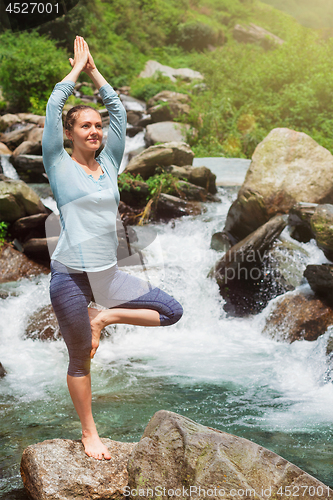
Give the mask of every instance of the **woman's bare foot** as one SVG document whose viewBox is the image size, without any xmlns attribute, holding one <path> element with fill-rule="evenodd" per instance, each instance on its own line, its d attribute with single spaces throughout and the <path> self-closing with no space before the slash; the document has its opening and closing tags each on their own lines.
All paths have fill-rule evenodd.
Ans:
<svg viewBox="0 0 333 500">
<path fill-rule="evenodd" d="M 88 307 L 88 313 L 90 321 L 91 328 L 92 334 L 92 347 L 90 357 L 93 358 L 99 346 L 101 331 L 107 323 L 105 322 L 104 317 L 105 315 L 104 310 L 99 310 L 95 308 Z"/>
<path fill-rule="evenodd" d="M 84 446 L 85 452 L 88 456 L 99 460 L 103 460 L 103 455 L 106 460 L 112 459 L 110 453 L 108 449 L 101 441 L 97 433 L 95 432 L 83 431 L 81 440 Z"/>
</svg>

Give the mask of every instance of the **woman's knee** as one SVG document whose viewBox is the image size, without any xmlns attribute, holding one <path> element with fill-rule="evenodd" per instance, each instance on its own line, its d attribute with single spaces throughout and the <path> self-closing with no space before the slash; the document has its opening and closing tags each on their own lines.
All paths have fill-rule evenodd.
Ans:
<svg viewBox="0 0 333 500">
<path fill-rule="evenodd" d="M 160 318 L 161 326 L 168 326 L 172 325 L 176 323 L 180 320 L 183 315 L 183 308 L 179 302 L 174 299 L 173 300 L 172 307 L 169 307 L 169 310 L 167 311 L 164 310 L 161 314 L 160 312 Z"/>
</svg>

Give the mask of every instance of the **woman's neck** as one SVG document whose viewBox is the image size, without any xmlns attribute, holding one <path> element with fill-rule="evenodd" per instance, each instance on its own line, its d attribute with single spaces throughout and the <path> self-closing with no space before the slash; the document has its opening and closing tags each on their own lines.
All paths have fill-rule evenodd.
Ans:
<svg viewBox="0 0 333 500">
<path fill-rule="evenodd" d="M 96 162 L 95 157 L 95 151 L 84 154 L 79 151 L 79 152 L 74 150 L 71 156 L 73 160 L 82 165 L 86 166 L 90 169 L 94 170 L 99 167 L 98 166 L 98 162 Z"/>
</svg>

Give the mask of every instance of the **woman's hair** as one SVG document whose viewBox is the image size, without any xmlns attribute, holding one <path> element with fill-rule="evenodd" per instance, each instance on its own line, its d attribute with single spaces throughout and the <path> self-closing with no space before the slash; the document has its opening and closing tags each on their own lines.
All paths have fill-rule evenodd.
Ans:
<svg viewBox="0 0 333 500">
<path fill-rule="evenodd" d="M 91 110 L 91 109 L 95 111 L 99 114 L 99 112 L 92 107 L 87 105 L 79 105 L 72 107 L 67 113 L 65 120 L 64 127 L 65 125 L 65 130 L 69 130 L 69 131 L 73 130 L 74 125 L 81 112 L 81 111 L 86 110 L 86 109 Z"/>
</svg>

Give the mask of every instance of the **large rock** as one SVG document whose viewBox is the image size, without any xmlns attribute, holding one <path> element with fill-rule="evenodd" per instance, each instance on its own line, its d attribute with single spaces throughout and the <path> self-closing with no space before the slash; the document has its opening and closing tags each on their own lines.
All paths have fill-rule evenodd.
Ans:
<svg viewBox="0 0 333 500">
<path fill-rule="evenodd" d="M 329 204 L 325 204 L 323 205 L 318 205 L 315 210 L 310 220 L 311 229 L 315 237 L 318 247 L 323 250 L 326 256 L 329 260 L 333 261 L 333 205 Z"/>
<path fill-rule="evenodd" d="M 273 452 L 245 439 L 201 425 L 187 418 L 172 412 L 161 410 L 152 417 L 140 441 L 134 448 L 128 463 L 129 480 L 124 492 L 126 496 L 131 494 L 133 498 L 146 498 L 150 494 L 152 498 L 184 498 L 201 499 L 206 498 L 231 500 L 244 498 L 288 498 L 288 491 L 302 491 L 304 500 L 321 499 L 320 493 L 331 496 L 333 492 L 325 485 L 299 468 Z"/>
<path fill-rule="evenodd" d="M 34 155 L 21 154 L 16 156 L 13 155 L 10 160 L 19 175 L 25 182 L 34 183 L 42 183 L 46 182 L 45 169 L 44 170 L 43 160 L 42 156 Z"/>
<path fill-rule="evenodd" d="M 29 319 L 26 326 L 25 333 L 25 337 L 35 340 L 46 341 L 55 341 L 61 338 L 61 335 L 57 319 L 52 306 L 48 305 L 41 308 L 35 312 Z"/>
<path fill-rule="evenodd" d="M 0 155 L 10 155 L 11 153 L 11 151 L 4 143 L 0 142 Z"/>
<path fill-rule="evenodd" d="M 288 225 L 292 228 L 291 236 L 298 241 L 306 243 L 307 242 L 314 238 L 314 235 L 311 228 L 311 219 L 318 205 L 314 203 L 307 203 L 301 202 L 295 205 L 289 212 L 289 218 Z"/>
<path fill-rule="evenodd" d="M 17 219 L 10 229 L 10 233 L 13 237 L 18 238 L 22 242 L 28 239 L 33 238 L 45 238 L 45 223 L 48 216 L 46 213 L 42 213 L 34 215 Z"/>
<path fill-rule="evenodd" d="M 25 255 L 9 246 L 5 246 L 0 253 L 0 283 L 15 281 L 21 278 L 39 275 L 39 274 L 49 274 L 49 268 L 43 265 L 38 264 L 30 259 Z"/>
<path fill-rule="evenodd" d="M 161 166 L 178 165 L 176 166 L 191 165 L 194 157 L 194 153 L 186 143 L 180 142 L 172 142 L 153 146 L 152 146 L 142 152 L 131 159 L 126 168 L 126 171 L 132 173 L 133 175 L 140 174 L 145 179 L 153 175 L 154 175 L 156 167 Z"/>
<path fill-rule="evenodd" d="M 25 140 L 26 140 L 28 133 L 36 126 L 33 124 L 29 124 L 19 129 L 17 129 L 11 132 L 5 133 L 0 135 L 0 141 L 6 144 L 10 149 L 14 149 Z"/>
<path fill-rule="evenodd" d="M 333 310 L 321 301 L 319 298 L 312 295 L 288 295 L 277 302 L 267 318 L 263 332 L 264 334 L 268 334 L 276 340 L 285 341 L 292 343 L 297 340 L 315 341 L 319 336 L 324 334 L 329 326 L 333 324 Z"/>
<path fill-rule="evenodd" d="M 175 82 L 177 78 L 191 81 L 192 80 L 202 80 L 203 76 L 199 72 L 186 68 L 175 69 L 171 67 L 163 65 L 153 60 L 149 60 L 146 64 L 145 68 L 138 76 L 142 78 L 156 77 L 160 73 L 165 76 L 171 79 L 170 80 Z"/>
<path fill-rule="evenodd" d="M 31 113 L 18 113 L 18 116 L 22 122 L 32 123 L 41 127 L 44 127 L 45 121 L 45 116 L 35 115 Z"/>
<path fill-rule="evenodd" d="M 81 442 L 63 439 L 55 439 L 46 441 L 27 447 L 23 453 L 21 463 L 21 475 L 25 489 L 32 500 L 110 500 L 123 498 L 122 493 L 128 483 L 127 462 L 135 443 L 123 443 L 107 439 L 101 441 L 107 446 L 111 454 L 111 460 L 97 460 L 86 456 Z"/>
<path fill-rule="evenodd" d="M 185 104 L 188 104 L 190 101 L 190 96 L 186 94 L 175 92 L 173 91 L 165 90 L 160 92 L 148 100 L 147 105 L 148 109 L 162 102 L 163 103 L 177 102 Z"/>
<path fill-rule="evenodd" d="M 158 198 L 157 205 L 155 210 L 157 219 L 165 220 L 169 220 L 171 218 L 181 217 L 185 215 L 197 215 L 201 213 L 201 206 L 200 202 L 190 201 L 186 201 L 178 197 L 169 194 L 161 193 Z"/>
<path fill-rule="evenodd" d="M 41 143 L 37 143 L 29 140 L 25 141 L 23 141 L 13 152 L 13 156 L 15 157 L 19 155 L 42 155 L 42 150 Z"/>
<path fill-rule="evenodd" d="M 190 108 L 189 104 L 190 100 L 189 96 L 185 94 L 169 91 L 162 91 L 150 99 L 147 104 L 148 112 L 151 116 L 152 121 L 155 122 L 168 121 L 176 119 L 182 116 L 188 116 L 190 112 Z"/>
<path fill-rule="evenodd" d="M 58 236 L 46 238 L 31 238 L 25 242 L 23 246 L 24 252 L 27 256 L 33 259 L 34 261 L 49 265 L 51 257 L 58 242 Z"/>
<path fill-rule="evenodd" d="M 145 136 L 145 140 L 147 145 L 153 145 L 156 143 L 181 142 L 186 141 L 187 137 L 187 133 L 190 129 L 190 125 L 186 124 L 178 123 L 170 121 L 162 121 L 159 123 L 154 123 L 147 126 Z"/>
<path fill-rule="evenodd" d="M 253 155 L 251 164 L 237 198 L 230 208 L 225 225 L 225 231 L 229 233 L 239 241 L 268 220 L 277 213 L 287 213 L 298 202 L 321 203 L 333 203 L 333 157 L 329 151 L 316 143 L 313 139 L 304 133 L 295 131 L 285 128 L 278 128 L 271 131 L 265 139 L 257 147 Z"/>
<path fill-rule="evenodd" d="M 15 114 L 11 114 L 7 113 L 7 114 L 0 116 L 0 132 L 4 132 L 5 130 L 13 125 L 21 122 L 22 120 Z"/>
<path fill-rule="evenodd" d="M 304 275 L 308 282 L 312 290 L 324 301 L 333 308 L 333 265 L 327 264 L 323 264 L 321 265 L 308 265 L 304 271 Z"/>
<path fill-rule="evenodd" d="M 180 167 L 172 165 L 168 167 L 167 166 L 166 171 L 170 173 L 175 177 L 182 179 L 187 180 L 193 184 L 205 188 L 209 193 L 213 194 L 217 194 L 216 179 L 216 175 L 211 172 L 211 170 L 204 166 L 200 167 L 194 167 L 191 165 Z"/>
<path fill-rule="evenodd" d="M 245 26 L 237 24 L 234 28 L 233 33 L 234 38 L 239 42 L 248 43 L 258 43 L 267 50 L 283 44 L 284 40 L 275 35 L 261 27 L 251 23 Z"/>
<path fill-rule="evenodd" d="M 37 194 L 23 181 L 19 180 L 5 179 L 7 180 L 0 181 L 0 221 L 13 222 L 20 218 L 28 215 L 32 215 L 40 213 L 48 213 Z"/>
<path fill-rule="evenodd" d="M 291 289 L 280 274 L 278 268 L 273 270 L 269 250 L 275 240 L 287 225 L 287 216 L 275 216 L 274 218 L 235 245 L 216 263 L 214 268 L 210 271 L 209 276 L 216 279 L 221 294 L 225 301 L 224 309 L 229 313 L 236 315 L 246 315 L 250 313 L 258 313 L 265 307 L 272 298 Z"/>
</svg>

